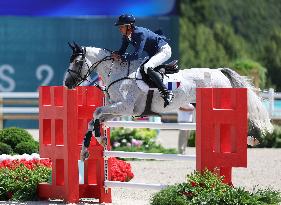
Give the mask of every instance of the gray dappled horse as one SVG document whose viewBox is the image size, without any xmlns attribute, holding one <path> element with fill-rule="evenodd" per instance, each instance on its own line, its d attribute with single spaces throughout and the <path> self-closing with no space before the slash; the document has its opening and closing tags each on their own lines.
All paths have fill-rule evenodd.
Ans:
<svg viewBox="0 0 281 205">
<path fill-rule="evenodd" d="M 97 108 L 94 114 L 94 118 L 88 123 L 88 131 L 85 136 L 81 154 L 81 160 L 87 159 L 90 140 L 92 135 L 92 131 L 95 131 L 95 136 L 99 143 L 103 144 L 105 140 L 100 134 L 99 128 L 100 122 L 109 121 L 116 117 L 125 116 L 139 116 L 143 114 L 146 107 L 148 88 L 141 79 L 138 70 L 142 62 L 141 60 L 129 62 L 114 61 L 110 56 L 111 52 L 105 49 L 92 47 L 82 47 L 74 43 L 74 45 L 69 44 L 73 51 L 70 61 L 70 65 L 64 79 L 64 85 L 70 89 L 74 88 L 87 79 L 91 72 L 95 71 L 100 75 L 105 86 L 106 98 L 106 102 L 105 106 Z M 247 88 L 248 92 L 248 109 L 249 135 L 256 137 L 260 137 L 268 132 L 272 132 L 272 125 L 270 121 L 268 113 L 262 104 L 262 102 L 255 92 L 255 88 L 250 84 L 246 78 L 241 76 L 234 71 L 228 68 L 211 69 L 205 68 L 194 68 L 181 70 L 177 73 L 168 75 L 168 81 L 175 81 L 180 82 L 180 86 L 176 88 L 173 92 L 175 96 L 172 103 L 165 108 L 163 107 L 164 102 L 159 91 L 154 92 L 150 108 L 150 113 L 158 113 L 175 112 L 187 103 L 196 103 L 196 88 L 202 87 L 225 88 Z"/>
</svg>

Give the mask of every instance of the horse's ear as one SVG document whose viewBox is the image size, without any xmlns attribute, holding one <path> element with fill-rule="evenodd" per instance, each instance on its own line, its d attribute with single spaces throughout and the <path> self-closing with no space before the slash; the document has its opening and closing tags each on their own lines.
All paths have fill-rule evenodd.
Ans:
<svg viewBox="0 0 281 205">
<path fill-rule="evenodd" d="M 68 43 L 69 46 L 74 52 L 75 48 L 69 41 Z"/>
<path fill-rule="evenodd" d="M 82 47 L 79 45 L 75 43 L 77 42 L 73 41 L 73 43 L 77 51 L 82 51 Z"/>
</svg>

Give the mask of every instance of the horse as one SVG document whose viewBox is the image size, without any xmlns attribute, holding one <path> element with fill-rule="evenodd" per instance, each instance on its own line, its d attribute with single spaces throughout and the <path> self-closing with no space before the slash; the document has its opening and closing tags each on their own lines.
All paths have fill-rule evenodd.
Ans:
<svg viewBox="0 0 281 205">
<path fill-rule="evenodd" d="M 254 87 L 247 77 L 240 76 L 237 72 L 229 68 L 218 68 L 216 69 L 202 68 L 180 69 L 178 73 L 164 75 L 164 80 L 180 82 L 178 87 L 173 91 L 174 98 L 171 104 L 164 108 L 164 101 L 157 90 L 150 96 L 148 96 L 149 88 L 143 81 L 139 71 L 143 62 L 142 59 L 129 62 L 111 59 L 111 51 L 103 48 L 89 47 L 80 46 L 74 42 L 74 44 L 69 44 L 72 50 L 71 61 L 64 78 L 64 85 L 69 89 L 73 89 L 87 79 L 92 72 L 97 72 L 100 76 L 105 86 L 103 88 L 99 86 L 106 94 L 105 105 L 97 108 L 93 114 L 93 118 L 88 125 L 88 130 L 84 138 L 84 142 L 82 146 L 81 157 L 82 160 L 87 159 L 89 155 L 88 148 L 93 131 L 98 142 L 104 145 L 107 139 L 100 134 L 100 123 L 111 120 L 116 117 L 125 116 L 142 116 L 145 110 L 148 115 L 160 114 L 170 112 L 175 112 L 187 103 L 196 103 L 196 88 L 212 87 L 213 88 L 247 88 L 248 104 L 248 118 L 249 130 L 248 134 L 259 140 L 264 134 L 273 132 L 273 127 L 270 121 L 269 115 L 256 91 Z M 147 113 L 147 102 L 149 102 L 148 109 Z"/>
</svg>

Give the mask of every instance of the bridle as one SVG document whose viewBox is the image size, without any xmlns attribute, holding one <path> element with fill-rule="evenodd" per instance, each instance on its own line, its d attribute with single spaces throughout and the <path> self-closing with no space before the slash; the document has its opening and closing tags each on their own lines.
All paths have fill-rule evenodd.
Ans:
<svg viewBox="0 0 281 205">
<path fill-rule="evenodd" d="M 71 59 L 70 61 L 73 62 L 74 58 L 76 58 L 81 55 L 81 59 L 76 61 L 76 62 L 79 66 L 79 67 L 78 71 L 69 69 L 67 71 L 75 83 L 74 87 L 81 85 L 82 82 L 86 81 L 90 82 L 89 81 L 87 78 L 91 75 L 92 72 L 96 70 L 98 65 L 105 61 L 109 60 L 113 60 L 111 56 L 107 56 L 100 60 L 94 63 L 90 66 L 86 61 L 85 54 L 86 54 L 86 50 L 84 47 L 83 52 L 77 53 L 72 54 Z M 87 72 L 83 77 L 82 73 L 82 70 L 84 63 L 86 64 L 87 68 Z M 103 91 L 105 90 L 100 86 L 98 84 L 94 83 L 94 85 Z M 72 75 L 75 74 L 76 76 L 76 78 Z M 75 79 L 78 78 L 78 81 Z"/>
</svg>

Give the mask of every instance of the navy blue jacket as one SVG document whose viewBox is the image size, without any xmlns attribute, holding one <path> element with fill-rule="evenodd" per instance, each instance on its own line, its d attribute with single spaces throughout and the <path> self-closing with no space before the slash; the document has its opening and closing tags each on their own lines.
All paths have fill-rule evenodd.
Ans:
<svg viewBox="0 0 281 205">
<path fill-rule="evenodd" d="M 135 49 L 133 53 L 131 54 L 126 55 L 126 60 L 130 60 L 128 61 L 139 59 L 144 51 L 147 53 L 150 58 L 156 54 L 163 45 L 167 44 L 165 36 L 161 36 L 155 33 L 148 29 L 141 27 L 139 27 L 135 26 L 135 28 L 132 33 L 131 36 L 131 41 L 129 40 L 127 36 L 123 36 L 122 43 L 121 47 L 118 52 L 121 55 L 125 54 L 127 48 L 128 48 L 129 44 L 133 45 Z"/>
</svg>

